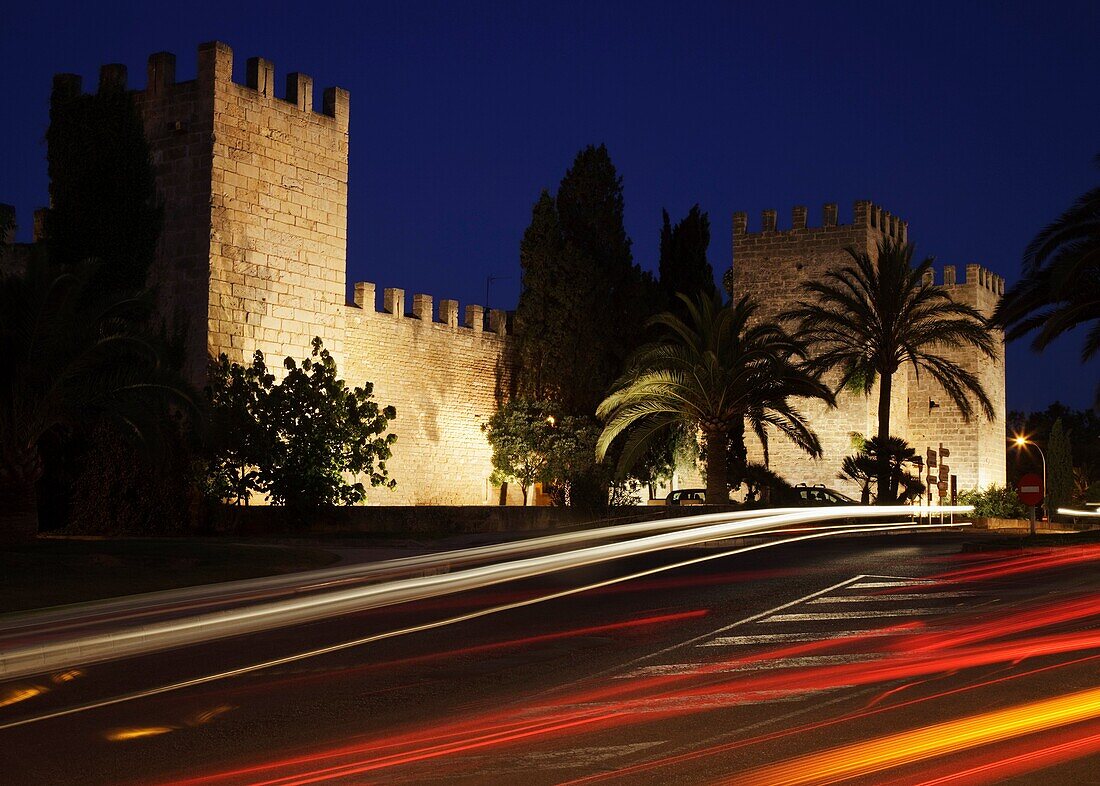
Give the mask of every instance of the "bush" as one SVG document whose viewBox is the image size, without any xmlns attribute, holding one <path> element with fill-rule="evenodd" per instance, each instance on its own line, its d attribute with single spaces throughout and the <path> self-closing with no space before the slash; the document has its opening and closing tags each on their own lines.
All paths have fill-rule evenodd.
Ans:
<svg viewBox="0 0 1100 786">
<path fill-rule="evenodd" d="M 1019 500 L 1014 489 L 1006 486 L 991 485 L 985 489 L 965 491 L 958 494 L 958 503 L 962 505 L 975 505 L 975 517 L 990 518 L 1021 519 L 1029 516 L 1028 510 Z"/>
</svg>

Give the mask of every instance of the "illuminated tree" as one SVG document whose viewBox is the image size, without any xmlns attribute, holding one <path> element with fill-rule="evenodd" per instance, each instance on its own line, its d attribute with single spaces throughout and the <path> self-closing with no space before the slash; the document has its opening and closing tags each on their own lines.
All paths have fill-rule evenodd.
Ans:
<svg viewBox="0 0 1100 786">
<path fill-rule="evenodd" d="M 692 300 L 680 294 L 687 316 L 684 320 L 669 311 L 652 318 L 653 324 L 665 330 L 663 338 L 638 349 L 596 413 L 605 424 L 597 444 L 597 455 L 602 461 L 620 435 L 628 434 L 619 458 L 620 471 L 629 468 L 647 449 L 652 440 L 666 437 L 668 430 L 678 425 L 702 435 L 708 504 L 728 502 L 727 466 L 730 434 L 746 423 L 766 447 L 770 426 L 814 457 L 821 455 L 820 443 L 790 399 L 804 396 L 833 402 L 830 391 L 802 367 L 803 347 L 776 324 L 752 322 L 756 308 L 746 296 L 734 304 L 724 304 L 717 293 L 700 293 Z"/>
</svg>

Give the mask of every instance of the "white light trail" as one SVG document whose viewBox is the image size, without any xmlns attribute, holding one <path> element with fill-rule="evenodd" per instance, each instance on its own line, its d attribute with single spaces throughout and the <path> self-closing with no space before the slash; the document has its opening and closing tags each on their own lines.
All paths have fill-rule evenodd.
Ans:
<svg viewBox="0 0 1100 786">
<path fill-rule="evenodd" d="M 187 605 L 217 605 L 280 594 L 298 594 L 331 588 L 336 585 L 408 576 L 418 572 L 452 568 L 564 546 L 664 531 L 677 531 L 719 522 L 731 522 L 801 511 L 805 508 L 776 508 L 763 510 L 708 514 L 653 520 L 559 533 L 516 541 L 400 558 L 365 564 L 343 565 L 329 568 L 182 588 L 16 613 L 0 616 L 0 643 L 14 634 L 22 637 L 28 628 L 48 628 L 53 634 L 65 629 L 104 621 L 115 622 Z"/>
<path fill-rule="evenodd" d="M 837 518 L 879 518 L 889 515 L 912 515 L 913 508 L 906 506 L 849 507 L 804 510 L 732 522 L 706 525 L 618 542 L 471 568 L 460 572 L 399 580 L 361 587 L 338 589 L 298 598 L 294 597 L 237 608 L 218 610 L 123 628 L 16 646 L 0 651 L 0 676 L 7 679 L 80 664 L 88 664 L 314 621 L 345 614 L 446 595 L 673 548 L 738 537 L 767 530 Z M 942 513 L 964 513 L 973 509 L 969 506 L 942 506 Z M 710 520 L 731 514 L 710 514 Z"/>
<path fill-rule="evenodd" d="M 871 524 L 852 527 L 821 527 L 820 531 L 708 554 L 549 594 L 482 609 L 451 617 L 401 629 L 389 631 L 277 658 L 160 686 L 1 724 L 0 731 L 132 701 L 236 677 L 389 639 L 440 628 L 495 614 L 562 598 L 700 563 L 770 547 L 842 534 L 860 534 L 897 530 L 941 529 L 943 525 L 935 524 L 915 525 L 907 523 Z M 785 531 L 760 531 L 759 535 L 781 534 Z M 969 526 L 969 524 L 957 524 L 953 527 Z"/>
</svg>

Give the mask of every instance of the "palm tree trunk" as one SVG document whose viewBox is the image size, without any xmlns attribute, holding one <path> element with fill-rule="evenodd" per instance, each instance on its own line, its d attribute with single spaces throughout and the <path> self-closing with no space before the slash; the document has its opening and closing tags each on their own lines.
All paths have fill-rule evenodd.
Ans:
<svg viewBox="0 0 1100 786">
<path fill-rule="evenodd" d="M 729 499 L 727 483 L 727 453 L 728 449 L 726 436 L 722 431 L 705 432 L 705 458 L 707 474 L 706 493 L 706 504 L 727 504 Z"/>
<path fill-rule="evenodd" d="M 0 542 L 24 542 L 35 539 L 38 529 L 38 515 L 36 490 L 33 483 L 14 483 L 0 485 Z"/>
<path fill-rule="evenodd" d="M 884 447 L 890 435 L 890 419 L 892 384 L 892 374 L 880 374 L 880 383 L 878 409 L 878 439 L 880 446 Z M 893 501 L 890 495 L 890 471 L 888 459 L 884 451 L 880 451 L 877 473 L 877 504 L 891 504 Z"/>
</svg>

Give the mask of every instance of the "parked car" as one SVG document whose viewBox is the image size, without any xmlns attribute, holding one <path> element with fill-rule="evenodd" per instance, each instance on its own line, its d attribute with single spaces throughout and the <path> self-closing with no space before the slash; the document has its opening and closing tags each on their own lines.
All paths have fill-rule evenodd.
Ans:
<svg viewBox="0 0 1100 786">
<path fill-rule="evenodd" d="M 828 488 L 823 485 L 812 485 L 800 484 L 791 488 L 785 496 L 784 503 L 794 506 L 805 506 L 809 507 L 841 505 L 858 505 L 859 503 L 841 492 Z"/>
<path fill-rule="evenodd" d="M 696 505 L 705 504 L 706 496 L 706 489 L 679 489 L 671 492 L 665 497 L 665 504 L 671 506 Z"/>
</svg>

